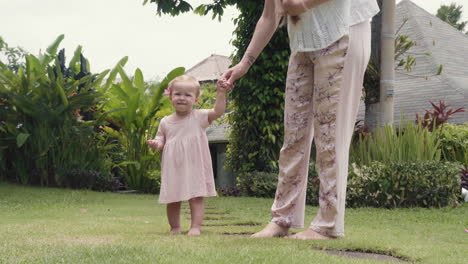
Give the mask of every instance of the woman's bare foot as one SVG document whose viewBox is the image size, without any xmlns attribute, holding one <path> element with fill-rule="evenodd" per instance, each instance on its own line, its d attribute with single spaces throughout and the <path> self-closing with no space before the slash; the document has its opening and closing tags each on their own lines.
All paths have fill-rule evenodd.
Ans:
<svg viewBox="0 0 468 264">
<path fill-rule="evenodd" d="M 264 238 L 279 237 L 283 237 L 288 235 L 288 232 L 289 228 L 283 227 L 275 223 L 269 223 L 265 228 L 258 232 L 252 235 L 251 237 L 258 238 Z"/>
<path fill-rule="evenodd" d="M 317 240 L 334 239 L 334 237 L 326 236 L 319 233 L 309 228 L 305 230 L 294 235 L 293 235 L 289 237 L 295 239 L 308 240 Z"/>
<path fill-rule="evenodd" d="M 202 233 L 201 232 L 200 228 L 191 228 L 188 233 L 188 236 L 198 236 Z"/>
<path fill-rule="evenodd" d="M 180 234 L 181 232 L 180 227 L 176 228 L 171 228 L 170 233 L 171 234 Z"/>
</svg>

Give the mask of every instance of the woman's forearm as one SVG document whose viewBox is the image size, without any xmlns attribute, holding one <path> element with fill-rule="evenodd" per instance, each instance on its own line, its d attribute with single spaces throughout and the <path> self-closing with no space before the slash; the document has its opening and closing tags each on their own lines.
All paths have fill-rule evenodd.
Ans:
<svg viewBox="0 0 468 264">
<path fill-rule="evenodd" d="M 277 28 L 279 23 L 280 17 L 277 13 L 275 9 L 275 5 L 274 0 L 265 0 L 265 4 L 264 9 L 262 15 L 258 21 L 252 38 L 246 51 L 240 63 L 245 63 L 250 68 L 257 58 L 262 51 L 271 39 Z"/>
</svg>

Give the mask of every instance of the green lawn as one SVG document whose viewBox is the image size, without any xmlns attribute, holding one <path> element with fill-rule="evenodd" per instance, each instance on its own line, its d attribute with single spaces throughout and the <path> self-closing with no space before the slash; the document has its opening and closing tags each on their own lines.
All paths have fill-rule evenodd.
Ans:
<svg viewBox="0 0 468 264">
<path fill-rule="evenodd" d="M 418 263 L 465 263 L 468 258 L 468 234 L 463 231 L 468 228 L 468 204 L 458 208 L 428 209 L 405 209 L 391 210 L 367 208 L 347 210 L 346 227 L 347 237 L 331 241 L 299 241 L 288 239 L 254 239 L 239 235 L 227 236 L 222 233 L 251 233 L 257 231 L 269 221 L 269 210 L 272 200 L 253 198 L 207 198 L 207 220 L 201 237 L 189 237 L 185 235 L 169 235 L 164 206 L 157 204 L 157 195 L 118 194 L 46 188 L 26 187 L 0 183 L 0 263 L 233 263 L 385 263 L 380 261 L 356 259 L 330 255 L 317 249 L 354 249 L 363 251 L 384 252 Z M 182 222 L 185 233 L 189 225 L 187 204 L 184 203 Z M 312 220 L 317 208 L 307 206 L 306 223 Z"/>
</svg>

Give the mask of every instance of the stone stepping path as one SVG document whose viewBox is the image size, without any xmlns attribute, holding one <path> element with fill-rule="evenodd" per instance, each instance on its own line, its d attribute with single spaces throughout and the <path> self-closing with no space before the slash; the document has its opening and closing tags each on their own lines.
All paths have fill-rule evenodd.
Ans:
<svg viewBox="0 0 468 264">
<path fill-rule="evenodd" d="M 341 256 L 349 258 L 358 259 L 366 259 L 382 261 L 391 262 L 396 262 L 400 263 L 403 262 L 407 262 L 407 260 L 389 255 L 384 254 L 380 253 L 366 252 L 342 250 L 335 250 L 328 249 L 324 250 L 319 250 L 325 252 L 328 254 L 337 256 Z"/>
<path fill-rule="evenodd" d="M 222 227 L 227 226 L 225 227 L 234 226 L 259 226 L 263 224 L 251 221 L 241 221 L 236 217 L 230 216 L 228 211 L 221 211 L 217 208 L 211 205 L 206 205 L 205 210 L 204 222 L 203 227 Z M 181 209 L 183 214 L 187 216 L 186 219 L 190 221 L 190 207 L 188 203 L 182 203 Z M 223 221 L 226 220 L 233 220 L 235 221 L 223 222 L 215 222 L 218 221 Z"/>
<path fill-rule="evenodd" d="M 245 222 L 241 222 L 223 223 L 209 223 L 203 225 L 209 227 L 226 226 L 261 226 L 262 224 L 262 223 L 247 221 Z"/>
<path fill-rule="evenodd" d="M 243 221 L 227 223 L 219 222 L 215 221 L 230 220 L 235 220 L 239 218 L 231 216 L 225 216 L 230 214 L 229 212 L 217 211 L 217 208 L 210 206 L 205 207 L 204 227 L 222 227 L 245 226 L 258 226 L 262 225 L 262 223 L 250 221 Z M 405 262 L 409 261 L 405 259 L 392 256 L 389 254 L 384 254 L 376 252 L 367 252 L 352 250 L 344 250 L 322 249 L 312 249 L 314 250 L 324 252 L 331 255 L 338 256 L 355 259 L 365 259 L 382 261 L 400 263 Z M 236 237 L 249 237 L 254 233 L 250 232 L 239 232 L 235 233 L 220 233 L 225 236 Z M 183 213 L 186 215 L 190 215 L 190 208 L 188 204 L 182 204 Z M 190 217 L 185 218 L 190 220 Z"/>
<path fill-rule="evenodd" d="M 222 233 L 223 235 L 228 236 L 246 237 L 250 237 L 253 233 L 245 232 L 241 233 Z"/>
</svg>

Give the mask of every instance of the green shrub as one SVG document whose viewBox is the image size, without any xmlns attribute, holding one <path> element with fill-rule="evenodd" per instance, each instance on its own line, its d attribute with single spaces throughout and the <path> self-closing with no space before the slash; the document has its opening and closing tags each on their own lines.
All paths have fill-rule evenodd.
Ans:
<svg viewBox="0 0 468 264">
<path fill-rule="evenodd" d="M 255 171 L 253 172 L 248 172 L 240 173 L 237 179 L 238 185 L 240 188 L 241 194 L 247 196 L 259 197 L 274 198 L 277 184 L 278 173 L 272 172 L 261 172 Z"/>
<path fill-rule="evenodd" d="M 318 177 L 318 174 L 315 167 L 315 164 L 312 160 L 309 165 L 308 178 L 307 188 L 306 199 L 306 204 L 316 206 L 320 205 L 319 204 L 319 200 L 318 195 L 319 193 L 320 181 Z"/>
<path fill-rule="evenodd" d="M 249 173 L 243 173 L 239 174 L 237 180 L 241 195 L 257 197 L 262 197 L 273 198 L 275 195 L 278 179 L 278 172 L 251 172 Z M 306 200 L 306 203 L 310 205 L 318 205 L 319 178 L 317 172 L 315 168 L 315 164 L 312 160 L 309 165 L 308 180 Z M 229 189 L 221 191 L 229 193 L 225 195 L 237 196 L 236 190 L 232 190 Z M 232 191 L 236 194 L 228 194 Z"/>
<path fill-rule="evenodd" d="M 25 62 L 19 64 L 12 68 L 0 60 L 0 169 L 8 180 L 25 184 L 37 184 L 49 186 L 66 186 L 65 180 L 66 173 L 62 170 L 71 170 L 78 167 L 88 170 L 103 172 L 108 169 L 107 158 L 105 146 L 107 138 L 96 128 L 103 124 L 103 119 L 93 118 L 99 112 L 96 106 L 102 102 L 103 98 L 97 90 L 108 71 L 98 74 L 90 74 L 88 62 L 81 54 L 81 46 L 77 48 L 70 62 L 69 67 L 65 66 L 64 52 L 57 54 L 57 49 L 64 36 L 60 35 L 41 56 L 24 55 Z"/>
<path fill-rule="evenodd" d="M 68 169 L 63 172 L 63 176 L 61 177 L 63 180 L 62 186 L 75 189 L 91 189 L 95 185 L 98 178 L 100 178 L 100 174 L 97 170 L 78 168 L 73 169 Z M 58 169 L 56 173 L 62 173 Z"/>
<path fill-rule="evenodd" d="M 104 174 L 99 173 L 97 176 L 93 186 L 92 185 L 92 190 L 104 192 L 108 191 L 113 192 L 119 191 L 122 186 L 122 183 L 120 178 L 116 177 L 109 177 L 102 175 Z"/>
<path fill-rule="evenodd" d="M 161 183 L 161 171 L 157 169 L 149 172 L 147 178 L 147 183 L 143 186 L 141 187 L 144 187 L 140 190 L 147 193 L 159 194 Z"/>
<path fill-rule="evenodd" d="M 440 131 L 440 142 L 441 140 L 440 148 L 442 152 L 442 160 L 449 161 L 456 161 L 461 162 L 466 165 L 468 165 L 468 123 L 461 125 L 447 123 L 442 126 L 442 128 Z"/>
<path fill-rule="evenodd" d="M 230 196 L 233 197 L 237 197 L 241 196 L 241 190 L 239 186 L 223 186 L 217 189 L 217 191 L 218 195 L 224 197 Z"/>
<path fill-rule="evenodd" d="M 247 171 L 273 171 L 278 169 L 277 162 L 282 143 L 283 133 L 284 97 L 284 88 L 289 56 L 289 45 L 287 39 L 287 32 L 285 27 L 281 27 L 276 32 L 247 74 L 235 83 L 236 87 L 230 94 L 233 102 L 232 111 L 228 118 L 231 129 L 227 154 L 227 165 L 234 171 L 240 172 Z M 236 28 L 234 34 L 233 46 L 237 49 L 233 57 L 233 64 L 237 64 L 245 53 L 255 28 L 257 19 L 261 16 L 263 5 L 257 1 L 237 1 L 236 6 L 240 12 L 239 17 L 235 19 Z"/>
<path fill-rule="evenodd" d="M 390 208 L 403 207 L 431 207 L 452 206 L 457 204 L 461 197 L 460 178 L 461 165 L 457 163 L 430 161 L 416 162 L 398 161 L 385 164 L 380 162 L 372 162 L 371 165 L 358 168 L 353 164 L 350 168 L 350 173 L 348 179 L 347 206 L 354 207 L 365 206 Z"/>
</svg>

